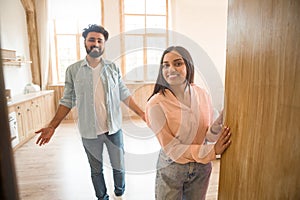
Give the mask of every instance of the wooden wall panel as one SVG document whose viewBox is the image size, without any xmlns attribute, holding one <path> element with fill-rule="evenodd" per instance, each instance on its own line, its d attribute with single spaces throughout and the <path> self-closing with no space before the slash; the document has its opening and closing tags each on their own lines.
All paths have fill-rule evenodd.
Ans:
<svg viewBox="0 0 300 200">
<path fill-rule="evenodd" d="M 239 199 L 245 200 L 262 199 L 300 199 L 300 175 L 299 171 L 300 161 L 300 22 L 300 0 L 254 0 L 250 1 L 244 0 L 229 0 L 228 17 L 227 52 L 225 90 L 225 121 L 232 129 L 232 145 L 222 157 L 221 161 L 218 199 L 224 200 Z"/>
<path fill-rule="evenodd" d="M 144 111 L 145 111 L 146 104 L 148 99 L 152 93 L 154 88 L 154 84 L 150 83 L 135 83 L 131 84 L 126 84 L 126 85 L 130 91 L 134 100 L 139 107 Z M 121 107 L 122 111 L 123 119 L 137 118 L 139 119 L 140 117 L 131 110 L 124 104 L 122 102 Z"/>
</svg>

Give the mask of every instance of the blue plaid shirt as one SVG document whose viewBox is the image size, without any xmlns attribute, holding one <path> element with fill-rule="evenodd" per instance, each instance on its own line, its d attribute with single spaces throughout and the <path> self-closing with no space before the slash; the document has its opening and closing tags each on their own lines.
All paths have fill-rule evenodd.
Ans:
<svg viewBox="0 0 300 200">
<path fill-rule="evenodd" d="M 66 71 L 64 94 L 59 103 L 69 108 L 73 108 L 76 104 L 78 111 L 78 126 L 80 134 L 83 138 L 92 139 L 97 138 L 96 129 L 96 114 L 94 110 L 94 106 L 93 79 L 92 70 L 88 67 L 86 58 L 69 66 Z M 119 68 L 112 62 L 102 59 L 102 67 L 100 75 L 106 95 L 105 98 L 105 103 L 107 111 L 107 115 L 109 134 L 115 133 L 121 128 L 122 120 L 122 115 L 120 103 L 131 95 L 130 92 L 123 82 L 122 79 Z"/>
</svg>

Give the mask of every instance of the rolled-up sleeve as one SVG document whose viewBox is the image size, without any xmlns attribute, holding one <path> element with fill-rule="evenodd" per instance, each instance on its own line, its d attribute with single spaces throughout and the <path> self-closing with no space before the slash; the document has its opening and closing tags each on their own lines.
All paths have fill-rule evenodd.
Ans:
<svg viewBox="0 0 300 200">
<path fill-rule="evenodd" d="M 218 117 L 213 123 L 208 130 L 206 136 L 207 141 L 212 142 L 216 142 L 219 138 L 220 137 L 223 125 L 223 110 Z"/>
<path fill-rule="evenodd" d="M 73 77 L 72 76 L 71 69 L 69 68 L 67 68 L 65 75 L 65 83 L 63 97 L 60 99 L 59 104 L 63 105 L 69 108 L 73 108 L 75 106 L 76 98 L 74 87 Z"/>
</svg>

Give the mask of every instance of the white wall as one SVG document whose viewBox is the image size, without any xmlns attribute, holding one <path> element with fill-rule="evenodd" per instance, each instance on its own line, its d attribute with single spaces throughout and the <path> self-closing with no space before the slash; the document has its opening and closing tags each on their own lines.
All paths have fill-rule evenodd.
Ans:
<svg viewBox="0 0 300 200">
<path fill-rule="evenodd" d="M 120 14 L 121 16 L 120 9 L 120 0 L 105 0 L 103 1 L 104 11 L 104 23 L 103 25 L 105 28 L 109 33 L 109 38 L 107 44 L 106 42 L 106 47 L 104 55 L 106 59 L 112 60 L 112 61 L 116 62 L 119 67 L 121 63 L 117 63 L 116 59 L 121 55 L 121 48 L 114 48 L 120 46 L 121 46 L 120 35 L 121 31 L 120 20 Z"/>
<path fill-rule="evenodd" d="M 120 1 L 118 0 L 104 0 L 103 4 L 104 8 L 104 26 L 108 31 L 110 35 L 109 37 L 111 38 L 120 34 Z"/>
<path fill-rule="evenodd" d="M 21 56 L 25 56 L 26 59 L 30 59 L 28 38 L 27 31 L 26 15 L 23 7 L 20 0 L 0 0 L 0 26 L 1 48 L 5 49 L 16 50 L 17 54 Z M 14 66 L 4 66 L 4 73 L 5 85 L 7 89 L 11 89 L 11 94 L 12 96 L 23 93 L 25 85 L 32 81 L 31 74 L 30 64 L 26 64 L 20 67 Z"/>
<path fill-rule="evenodd" d="M 200 70 L 204 77 L 208 83 L 211 94 L 212 94 L 214 106 L 219 110 L 223 108 L 225 74 L 226 58 L 227 11 L 228 1 L 224 0 L 170 0 L 171 2 L 172 22 L 171 29 L 177 33 L 182 35 L 176 38 L 174 43 L 178 45 L 184 45 L 189 50 L 190 50 L 195 63 L 199 65 Z"/>
<path fill-rule="evenodd" d="M 183 34 L 190 38 L 200 45 L 207 53 L 211 58 L 215 64 L 215 65 L 222 76 L 222 80 L 224 81 L 226 44 L 227 22 L 227 12 L 228 0 L 183 0 L 171 0 L 173 5 L 172 10 L 174 16 L 173 21 L 172 29 L 175 31 Z"/>
</svg>

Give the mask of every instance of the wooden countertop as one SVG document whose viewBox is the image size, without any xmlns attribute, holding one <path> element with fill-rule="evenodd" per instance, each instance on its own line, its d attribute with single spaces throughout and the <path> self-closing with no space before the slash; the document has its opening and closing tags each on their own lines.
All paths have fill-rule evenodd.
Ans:
<svg viewBox="0 0 300 200">
<path fill-rule="evenodd" d="M 18 95 L 12 97 L 7 103 L 8 106 L 12 106 L 26 101 L 34 99 L 47 94 L 52 93 L 55 91 L 53 90 L 41 90 L 43 91 L 34 92 L 26 94 L 22 94 Z"/>
</svg>

